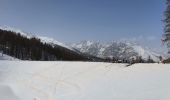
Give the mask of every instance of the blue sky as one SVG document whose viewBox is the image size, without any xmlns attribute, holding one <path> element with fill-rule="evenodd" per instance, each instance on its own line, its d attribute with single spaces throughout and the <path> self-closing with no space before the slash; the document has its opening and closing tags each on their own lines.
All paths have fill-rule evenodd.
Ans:
<svg viewBox="0 0 170 100">
<path fill-rule="evenodd" d="M 163 34 L 163 24 L 162 20 L 164 19 L 163 12 L 165 9 L 165 0 L 0 0 L 0 25 L 5 25 L 13 27 L 18 28 L 25 31 L 45 36 L 52 37 L 59 41 L 64 42 L 75 42 L 83 40 L 94 40 L 107 41 L 124 39 L 145 40 L 152 41 L 160 42 L 161 35 Z"/>
</svg>

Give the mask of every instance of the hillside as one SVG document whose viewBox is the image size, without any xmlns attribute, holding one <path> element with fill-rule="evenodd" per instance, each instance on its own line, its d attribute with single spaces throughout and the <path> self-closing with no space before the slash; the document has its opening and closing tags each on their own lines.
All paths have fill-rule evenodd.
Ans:
<svg viewBox="0 0 170 100">
<path fill-rule="evenodd" d="M 18 61 L 14 62 L 8 61 L 0 61 L 0 96 L 2 100 L 170 100 L 170 93 L 169 86 L 170 80 L 169 81 L 170 74 L 169 72 L 170 68 L 169 64 L 136 64 L 132 66 L 126 67 L 125 68 L 126 64 L 103 63 L 81 62 L 40 62 Z"/>
<path fill-rule="evenodd" d="M 23 36 L 29 39 L 33 37 L 40 39 L 41 42 L 49 44 L 53 46 L 57 46 L 55 45 L 59 46 L 64 47 L 71 50 L 73 49 L 64 44 L 52 38 L 47 37 L 43 36 L 39 36 L 31 33 L 25 32 L 21 30 L 11 27 L 7 26 L 0 26 L 0 28 L 1 30 L 13 32 L 18 33 Z"/>
<path fill-rule="evenodd" d="M 85 61 L 90 59 L 80 53 L 78 53 L 62 45 L 55 41 L 52 41 L 52 39 L 43 37 L 39 38 L 36 36 L 28 34 L 23 33 L 19 31 L 15 31 L 3 29 L 0 29 L 0 50 L 4 52 L 3 53 L 14 57 L 19 59 L 26 60 L 81 60 Z"/>
</svg>

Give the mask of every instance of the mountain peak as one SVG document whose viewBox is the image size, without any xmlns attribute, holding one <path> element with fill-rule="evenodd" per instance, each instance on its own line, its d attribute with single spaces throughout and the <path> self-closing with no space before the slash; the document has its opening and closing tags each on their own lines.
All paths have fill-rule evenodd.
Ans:
<svg viewBox="0 0 170 100">
<path fill-rule="evenodd" d="M 161 54 L 155 52 L 136 43 L 132 43 L 129 41 L 113 41 L 105 43 L 101 42 L 97 42 L 83 41 L 85 42 L 80 42 L 73 45 L 71 46 L 73 47 L 80 51 L 80 52 L 88 54 L 99 57 L 104 58 L 109 57 L 113 57 L 121 59 L 128 59 L 135 56 L 136 57 L 140 56 L 145 60 L 146 60 L 150 57 L 156 62 L 160 61 L 159 60 L 159 56 L 161 56 Z"/>
</svg>

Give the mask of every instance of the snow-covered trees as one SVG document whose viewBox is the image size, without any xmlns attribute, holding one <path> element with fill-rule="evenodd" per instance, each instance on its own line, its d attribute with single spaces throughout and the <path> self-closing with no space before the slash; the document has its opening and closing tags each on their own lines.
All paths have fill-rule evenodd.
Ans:
<svg viewBox="0 0 170 100">
<path fill-rule="evenodd" d="M 170 52 L 170 0 L 167 0 L 166 4 L 167 6 L 165 13 L 165 18 L 164 23 L 165 21 L 165 26 L 164 30 L 165 34 L 163 36 L 163 42 L 167 43 L 167 45 L 169 49 L 169 54 Z"/>
</svg>

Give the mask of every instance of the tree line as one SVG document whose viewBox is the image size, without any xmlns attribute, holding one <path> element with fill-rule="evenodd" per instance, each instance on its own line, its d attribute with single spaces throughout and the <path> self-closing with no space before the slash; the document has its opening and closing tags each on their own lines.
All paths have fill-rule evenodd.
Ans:
<svg viewBox="0 0 170 100">
<path fill-rule="evenodd" d="M 40 60 L 44 61 L 53 60 L 88 60 L 88 58 L 82 55 L 72 51 L 66 48 L 62 47 L 58 45 L 54 46 L 51 45 L 46 43 L 42 43 L 39 39 L 35 37 L 29 38 L 23 36 L 19 33 L 11 32 L 13 31 L 0 30 L 0 51 L 1 51 L 5 54 L 15 57 L 22 60 Z"/>
<path fill-rule="evenodd" d="M 4 52 L 3 53 L 19 59 L 24 60 L 30 60 L 49 61 L 61 60 L 76 61 L 95 61 L 104 62 L 123 63 L 150 63 L 154 62 L 149 56 L 148 60 L 143 60 L 142 57 L 138 56 L 134 58 L 122 59 L 114 58 L 116 57 L 110 58 L 100 58 L 93 56 L 85 54 L 83 54 L 79 52 L 75 52 L 66 48 L 56 45 L 54 46 L 46 43 L 42 43 L 41 40 L 35 37 L 28 38 L 24 36 L 19 33 L 16 33 L 11 31 L 1 30 L 0 28 L 0 52 Z"/>
<path fill-rule="evenodd" d="M 170 0 L 166 0 L 166 9 L 164 13 L 165 19 L 163 20 L 165 25 L 164 28 L 164 33 L 162 41 L 167 44 L 168 52 L 169 55 L 170 53 Z M 170 58 L 167 59 L 163 61 L 166 63 L 170 63 Z"/>
</svg>

